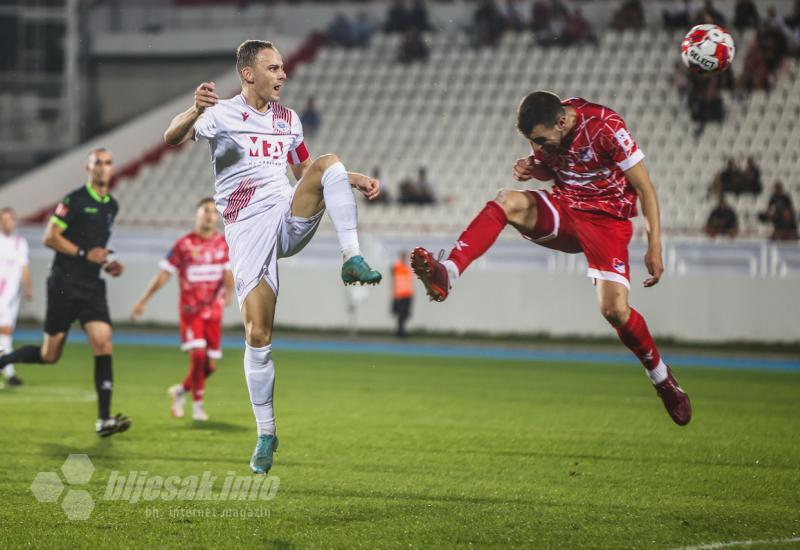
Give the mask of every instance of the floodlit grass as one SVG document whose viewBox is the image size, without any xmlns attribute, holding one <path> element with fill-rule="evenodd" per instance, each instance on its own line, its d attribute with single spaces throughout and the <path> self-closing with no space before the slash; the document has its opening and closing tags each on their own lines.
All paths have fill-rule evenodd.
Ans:
<svg viewBox="0 0 800 550">
<path fill-rule="evenodd" d="M 544 547 L 667 548 L 720 541 L 783 539 L 800 535 L 800 374 L 680 368 L 676 374 L 693 399 L 695 418 L 686 429 L 673 425 L 640 368 L 623 366 L 275 352 L 278 371 L 276 405 L 281 444 L 270 479 L 278 493 L 270 500 L 173 500 L 156 486 L 146 499 L 104 499 L 111 474 L 152 478 L 216 476 L 214 491 L 218 494 L 229 472 L 251 479 L 247 465 L 256 437 L 238 350 L 229 349 L 207 387 L 208 424 L 196 423 L 169 417 L 166 387 L 183 379 L 187 358 L 172 349 L 116 346 L 114 410 L 129 414 L 135 423 L 129 432 L 101 440 L 93 432 L 95 412 L 91 355 L 85 345 L 72 344 L 58 366 L 18 366 L 26 386 L 0 391 L 0 495 L 0 537 L 4 547 L 369 547 Z M 95 506 L 87 520 L 69 520 L 62 508 L 68 493 L 62 490 L 56 502 L 38 503 L 30 487 L 38 472 L 55 472 L 67 483 L 60 466 L 71 453 L 87 453 L 95 468 L 88 485 L 69 485 L 69 491 L 87 490 Z"/>
</svg>

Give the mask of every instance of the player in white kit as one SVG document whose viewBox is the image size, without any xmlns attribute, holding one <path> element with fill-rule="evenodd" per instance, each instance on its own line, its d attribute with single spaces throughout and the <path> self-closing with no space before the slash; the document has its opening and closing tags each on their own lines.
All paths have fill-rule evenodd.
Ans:
<svg viewBox="0 0 800 550">
<path fill-rule="evenodd" d="M 326 209 L 333 224 L 343 253 L 342 279 L 345 284 L 378 284 L 381 274 L 370 268 L 360 253 L 357 229 L 357 209 L 351 186 L 372 200 L 380 193 L 380 182 L 362 174 L 347 172 L 335 154 L 323 155 L 312 162 L 303 140 L 302 125 L 296 112 L 279 104 L 280 92 L 286 78 L 282 58 L 271 42 L 249 39 L 237 48 L 236 65 L 242 88 L 241 94 L 230 99 L 220 100 L 213 83 L 203 83 L 196 89 L 194 105 L 172 120 L 163 137 L 168 144 L 177 145 L 189 139 L 209 141 L 215 182 L 214 200 L 224 222 L 238 301 L 243 315 L 246 334 L 244 369 L 258 431 L 257 445 L 250 462 L 253 473 L 267 473 L 272 465 L 272 455 L 278 445 L 273 408 L 275 369 L 271 354 L 272 330 L 278 287 L 277 259 L 298 253 L 312 237 Z M 288 163 L 298 184 L 292 188 L 286 173 Z"/>
<path fill-rule="evenodd" d="M 28 244 L 26 239 L 16 234 L 16 216 L 13 209 L 7 207 L 0 209 L 0 355 L 11 351 L 13 342 L 12 338 L 20 305 L 20 298 L 23 293 L 26 299 L 30 300 L 32 296 L 32 290 L 28 263 L 29 259 Z M 4 367 L 3 373 L 9 386 L 17 386 L 22 384 L 21 380 L 16 374 L 13 363 Z"/>
</svg>

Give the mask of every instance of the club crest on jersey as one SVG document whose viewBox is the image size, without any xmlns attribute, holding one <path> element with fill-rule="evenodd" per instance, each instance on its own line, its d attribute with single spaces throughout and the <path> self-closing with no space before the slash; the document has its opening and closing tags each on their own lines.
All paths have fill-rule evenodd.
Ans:
<svg viewBox="0 0 800 550">
<path fill-rule="evenodd" d="M 624 262 L 617 258 L 613 258 L 612 263 L 613 269 L 619 273 L 621 274 L 625 274 L 626 268 L 626 266 Z"/>
<path fill-rule="evenodd" d="M 275 122 L 275 127 L 276 131 L 284 133 L 288 133 L 289 131 L 289 124 L 284 120 L 280 119 L 276 119 Z"/>
<path fill-rule="evenodd" d="M 579 151 L 579 158 L 581 162 L 585 163 L 590 161 L 593 157 L 593 152 L 591 147 L 587 147 Z"/>
<path fill-rule="evenodd" d="M 245 112 L 243 112 L 241 113 L 242 117 L 242 120 L 245 121 L 249 118 L 249 113 Z"/>
<path fill-rule="evenodd" d="M 237 295 L 241 296 L 244 290 L 245 283 L 243 279 L 241 278 L 237 278 L 236 283 L 236 289 Z"/>
</svg>

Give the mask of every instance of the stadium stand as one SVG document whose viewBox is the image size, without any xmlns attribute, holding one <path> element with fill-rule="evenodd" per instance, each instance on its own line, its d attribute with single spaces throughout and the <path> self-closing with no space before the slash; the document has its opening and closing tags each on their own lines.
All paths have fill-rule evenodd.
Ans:
<svg viewBox="0 0 800 550">
<path fill-rule="evenodd" d="M 670 84 L 681 33 L 651 30 L 646 33 L 606 31 L 597 46 L 539 48 L 532 35 L 508 32 L 496 49 L 474 49 L 463 32 L 443 32 L 426 35 L 431 52 L 429 62 L 406 66 L 396 62 L 400 36 L 387 34 L 376 35 L 368 49 L 325 48 L 313 61 L 297 67 L 284 93 L 284 103 L 300 111 L 308 96 L 313 95 L 324 118 L 320 129 L 310 142 L 312 152 L 337 152 L 352 169 L 367 172 L 378 165 L 390 184 L 389 192 L 396 196 L 400 179 L 414 176 L 420 166 L 426 166 L 439 202 L 431 206 L 371 205 L 360 208 L 361 223 L 372 232 L 451 232 L 463 226 L 497 188 L 515 185 L 510 176 L 511 162 L 526 153 L 526 145 L 514 128 L 515 105 L 526 92 L 538 88 L 549 89 L 565 97 L 576 95 L 611 106 L 622 114 L 648 157 L 647 162 L 661 196 L 664 228 L 672 235 L 699 234 L 714 201 L 706 197 L 709 183 L 728 155 L 744 157 L 755 152 L 761 166 L 764 184 L 769 188 L 777 178 L 786 182 L 796 204 L 800 203 L 796 174 L 800 171 L 800 153 L 792 144 L 798 143 L 800 128 L 794 122 L 800 114 L 800 66 L 796 60 L 787 61 L 772 93 L 758 91 L 743 99 L 727 95 L 729 117 L 720 125 L 711 125 L 699 139 L 693 138 L 693 126 L 682 97 Z M 135 175 L 120 182 L 115 194 L 127 205 L 119 222 L 130 226 L 169 227 L 184 197 L 209 191 L 212 187 L 206 146 L 188 146 L 140 169 Z M 729 198 L 739 217 L 743 236 L 767 236 L 772 228 L 758 222 L 757 213 L 765 209 L 768 193 Z M 157 193 L 162 199 L 155 208 L 143 207 Z M 738 36 L 741 48 L 753 35 Z M 675 58 L 664 59 L 663 51 L 675 51 Z"/>
</svg>

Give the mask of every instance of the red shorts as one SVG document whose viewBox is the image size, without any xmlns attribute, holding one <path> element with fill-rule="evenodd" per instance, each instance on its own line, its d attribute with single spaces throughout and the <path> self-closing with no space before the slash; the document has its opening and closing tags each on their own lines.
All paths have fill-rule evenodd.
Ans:
<svg viewBox="0 0 800 550">
<path fill-rule="evenodd" d="M 210 359 L 219 359 L 222 357 L 221 346 L 221 318 L 212 316 L 207 318 L 201 315 L 195 315 L 181 314 L 180 330 L 182 343 L 181 350 L 185 351 L 195 349 L 207 349 L 207 354 Z"/>
<path fill-rule="evenodd" d="M 604 213 L 576 210 L 569 207 L 543 190 L 529 191 L 537 202 L 537 222 L 533 231 L 522 236 L 542 246 L 568 253 L 584 252 L 588 265 L 587 276 L 592 278 L 613 281 L 624 285 L 630 290 L 630 273 L 628 248 L 632 235 L 632 224 L 630 220 L 616 218 Z"/>
</svg>

